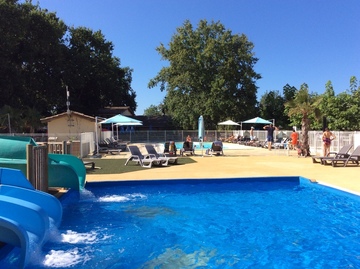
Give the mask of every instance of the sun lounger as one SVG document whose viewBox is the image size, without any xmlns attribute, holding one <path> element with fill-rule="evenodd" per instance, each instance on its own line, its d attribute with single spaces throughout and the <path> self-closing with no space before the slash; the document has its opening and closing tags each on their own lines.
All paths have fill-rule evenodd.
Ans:
<svg viewBox="0 0 360 269">
<path fill-rule="evenodd" d="M 212 146 L 210 150 L 210 154 L 213 155 L 224 155 L 223 149 L 223 145 L 221 141 L 214 141 L 212 144 Z"/>
<path fill-rule="evenodd" d="M 164 154 L 169 157 L 170 156 L 177 156 L 177 150 L 176 145 L 174 141 L 169 141 L 171 142 L 165 142 L 164 147 Z"/>
<path fill-rule="evenodd" d="M 128 146 L 129 152 L 130 152 L 130 156 L 128 158 L 125 163 L 125 165 L 127 165 L 129 161 L 133 161 L 139 164 L 143 167 L 147 168 L 151 168 L 153 164 L 154 165 L 163 166 L 167 166 L 168 164 L 168 160 L 160 159 L 156 158 L 155 156 L 149 155 L 143 155 L 140 150 L 137 146 Z"/>
<path fill-rule="evenodd" d="M 154 156 L 158 159 L 163 159 L 168 161 L 168 163 L 175 164 L 177 164 L 178 157 L 172 157 L 166 156 L 166 155 L 162 153 L 158 153 L 154 147 L 154 146 L 149 144 L 144 146 L 147 152 L 150 156 Z"/>
<path fill-rule="evenodd" d="M 313 163 L 317 163 L 326 164 L 326 161 L 330 161 L 335 158 L 346 158 L 350 155 L 348 153 L 352 147 L 353 146 L 349 144 L 342 147 L 337 153 L 335 152 L 331 152 L 326 156 L 312 156 L 312 159 Z"/>
<path fill-rule="evenodd" d="M 187 154 L 193 155 L 195 154 L 194 151 L 193 142 L 185 142 L 183 143 L 183 147 L 180 151 L 181 156 L 183 156 L 184 154 L 188 155 Z"/>
<path fill-rule="evenodd" d="M 331 159 L 327 159 L 323 160 L 324 164 L 326 164 L 329 162 L 331 162 L 332 166 L 335 167 L 339 164 L 342 164 L 344 167 L 348 165 L 348 163 L 356 164 L 357 166 L 359 165 L 360 153 L 360 146 L 358 146 L 351 154 L 346 157 L 337 157 L 330 160 Z"/>
<path fill-rule="evenodd" d="M 119 149 L 123 151 L 125 151 L 127 146 L 127 144 L 125 143 L 121 143 L 117 141 L 112 138 L 106 138 L 104 141 L 106 145 L 106 147 L 113 149 Z"/>
<path fill-rule="evenodd" d="M 98 153 L 105 153 L 114 155 L 115 154 L 119 154 L 119 156 L 122 151 L 122 149 L 118 148 L 112 148 L 105 146 L 99 144 L 98 147 Z"/>
</svg>

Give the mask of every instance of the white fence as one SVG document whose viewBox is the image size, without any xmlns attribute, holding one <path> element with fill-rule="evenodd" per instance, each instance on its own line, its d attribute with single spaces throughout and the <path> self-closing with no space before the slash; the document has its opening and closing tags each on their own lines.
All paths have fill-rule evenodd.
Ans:
<svg viewBox="0 0 360 269">
<path fill-rule="evenodd" d="M 198 130 L 164 130 L 162 131 L 135 131 L 123 133 L 114 133 L 114 137 L 119 139 L 119 141 L 129 143 L 164 143 L 167 141 L 185 141 L 186 136 L 190 135 L 195 142 L 198 141 Z M 338 151 L 344 144 L 352 144 L 354 148 L 360 144 L 360 131 L 348 132 L 336 131 L 332 131 L 336 137 L 331 146 L 331 151 Z M 249 130 L 207 130 L 205 133 L 204 141 L 213 141 L 220 138 L 225 139 L 231 136 L 249 137 Z M 93 154 L 96 149 L 95 137 L 95 133 L 91 132 L 79 134 L 80 140 L 80 152 L 79 157 L 83 158 Z M 321 131 L 309 131 L 309 138 L 310 150 L 312 155 L 322 155 L 322 150 Z M 58 137 L 62 134 L 11 134 L 18 136 L 30 136 L 39 142 L 47 142 L 48 137 Z M 258 139 L 260 141 L 266 141 L 266 130 L 254 130 L 254 134 Z M 282 130 L 280 131 L 276 131 L 275 136 L 280 139 L 281 138 L 290 136 L 292 130 Z M 111 137 L 111 131 L 105 131 L 98 134 L 100 143 L 103 139 Z M 299 140 L 301 140 L 301 132 L 299 131 L 300 136 Z"/>
</svg>

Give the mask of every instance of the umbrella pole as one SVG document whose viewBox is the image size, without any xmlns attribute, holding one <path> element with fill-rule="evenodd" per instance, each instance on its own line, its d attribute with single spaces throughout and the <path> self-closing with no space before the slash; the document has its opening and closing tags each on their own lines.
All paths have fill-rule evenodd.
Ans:
<svg viewBox="0 0 360 269">
<path fill-rule="evenodd" d="M 95 151 L 92 157 L 95 158 L 99 158 L 102 156 L 99 153 L 99 146 L 98 142 L 99 144 L 98 137 L 98 118 L 96 115 L 95 120 L 95 126 L 96 124 L 95 129 L 96 127 L 95 134 L 95 140 L 96 144 L 95 147 Z"/>
</svg>

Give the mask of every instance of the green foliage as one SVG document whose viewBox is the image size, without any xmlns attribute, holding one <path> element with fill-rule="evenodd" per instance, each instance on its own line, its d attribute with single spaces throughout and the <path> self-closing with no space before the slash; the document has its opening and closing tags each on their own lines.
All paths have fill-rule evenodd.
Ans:
<svg viewBox="0 0 360 269">
<path fill-rule="evenodd" d="M 163 114 L 162 109 L 162 105 L 157 106 L 153 105 L 149 105 L 151 106 L 149 107 L 148 108 L 144 110 L 144 116 L 162 116 Z"/>
<path fill-rule="evenodd" d="M 292 123 L 298 119 L 298 117 L 301 117 L 301 121 L 302 139 L 301 143 L 310 155 L 309 139 L 308 134 L 310 127 L 311 117 L 320 118 L 320 112 L 318 108 L 319 103 L 321 99 L 320 99 L 318 95 L 309 93 L 308 85 L 304 83 L 300 88 L 295 94 L 294 99 L 284 103 L 288 110 L 288 114 L 290 118 Z"/>
<path fill-rule="evenodd" d="M 319 108 L 323 116 L 326 117 L 328 123 L 328 127 L 333 130 L 360 130 L 360 88 L 358 85 L 356 77 L 352 76 L 350 79 L 350 89 L 337 95 L 336 96 L 331 82 L 332 81 L 328 81 L 325 86 L 325 92 L 322 96 L 322 100 L 319 104 Z"/>
<path fill-rule="evenodd" d="M 265 119 L 275 119 L 276 121 L 276 126 L 281 126 L 281 127 L 287 129 L 289 124 L 287 115 L 284 114 L 285 107 L 284 105 L 285 101 L 284 99 L 278 91 L 269 91 L 271 92 L 267 92 L 261 97 L 260 104 L 260 116 Z"/>
<path fill-rule="evenodd" d="M 257 88 L 255 84 L 256 80 L 262 78 L 252 69 L 258 59 L 254 57 L 253 44 L 247 40 L 246 35 L 234 35 L 219 22 L 208 24 L 206 20 L 201 20 L 196 30 L 188 20 L 177 31 L 172 38 L 167 49 L 162 43 L 157 49 L 163 60 L 167 60 L 170 64 L 160 70 L 157 76 L 150 80 L 148 87 L 152 88 L 159 84 L 162 91 L 166 90 L 167 94 L 164 100 L 165 111 L 167 115 L 171 115 L 180 126 L 185 129 L 195 129 L 199 115 L 204 115 L 206 128 L 215 128 L 217 123 L 230 117 L 241 119 L 254 114 L 256 105 L 256 96 Z"/>
<path fill-rule="evenodd" d="M 46 116 L 66 111 L 66 102 L 65 85 L 69 86 L 70 93 L 71 109 L 94 116 L 98 109 L 107 106 L 129 106 L 132 110 L 136 110 L 135 93 L 131 87 L 132 71 L 129 67 L 120 68 L 120 60 L 112 55 L 113 47 L 112 43 L 107 41 L 100 31 L 93 31 L 82 27 L 76 28 L 70 28 L 53 13 L 47 11 L 29 1 L 22 2 L 14 0 L 0 0 L 0 78 L 0 96 L 0 107 L 7 105 L 20 111 L 23 126 L 19 129 L 29 129 L 29 122 L 34 122 L 27 112 L 30 108 L 34 115 Z"/>
</svg>

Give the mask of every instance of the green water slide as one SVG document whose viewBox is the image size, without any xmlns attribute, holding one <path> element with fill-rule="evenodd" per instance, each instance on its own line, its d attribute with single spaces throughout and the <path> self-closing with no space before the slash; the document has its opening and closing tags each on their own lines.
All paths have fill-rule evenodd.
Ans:
<svg viewBox="0 0 360 269">
<path fill-rule="evenodd" d="M 72 155 L 64 154 L 52 154 L 48 153 L 48 171 L 49 187 L 58 187 L 71 188 L 76 190 L 80 190 L 84 188 L 86 181 L 86 170 L 82 160 Z M 0 167 L 12 168 L 21 170 L 25 176 L 27 171 L 26 149 L 27 145 L 37 146 L 36 142 L 30 137 L 4 136 L 0 136 Z"/>
</svg>

